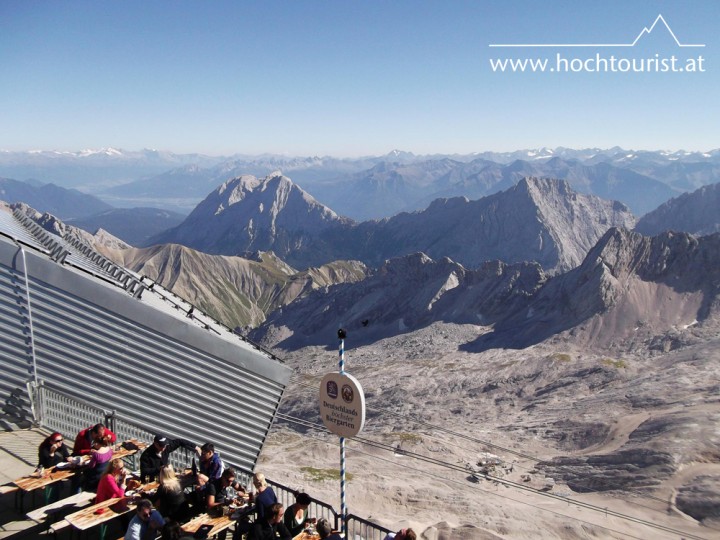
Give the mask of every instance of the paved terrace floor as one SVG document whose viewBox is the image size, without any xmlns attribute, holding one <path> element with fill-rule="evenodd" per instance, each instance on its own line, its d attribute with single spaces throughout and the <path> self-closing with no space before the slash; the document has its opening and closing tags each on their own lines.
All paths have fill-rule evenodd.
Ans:
<svg viewBox="0 0 720 540">
<path fill-rule="evenodd" d="M 10 485 L 13 480 L 33 472 L 37 463 L 37 450 L 40 443 L 49 433 L 39 429 L 23 428 L 0 416 L 0 424 L 4 430 L 0 432 L 0 486 Z M 0 497 L 0 539 L 11 538 L 53 538 L 44 534 L 44 527 L 40 527 L 15 510 L 15 493 L 2 493 Z M 27 512 L 32 501 L 32 495 L 27 495 L 25 503 Z M 38 501 L 35 506 L 42 506 Z"/>
</svg>

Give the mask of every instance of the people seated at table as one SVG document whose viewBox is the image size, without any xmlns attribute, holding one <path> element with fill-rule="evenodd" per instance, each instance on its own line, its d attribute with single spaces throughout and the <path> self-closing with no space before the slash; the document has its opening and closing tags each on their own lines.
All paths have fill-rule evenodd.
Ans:
<svg viewBox="0 0 720 540">
<path fill-rule="evenodd" d="M 154 539 L 165 524 L 165 520 L 159 512 L 153 509 L 151 501 L 147 499 L 142 499 L 137 503 L 136 512 L 127 529 L 124 540 L 147 540 Z"/>
<path fill-rule="evenodd" d="M 395 533 L 388 533 L 384 540 L 416 540 L 417 536 L 413 529 L 410 528 L 406 529 L 402 529 Z"/>
<path fill-rule="evenodd" d="M 205 490 L 206 502 L 206 508 L 209 510 L 218 506 L 234 504 L 239 505 L 243 503 L 243 499 L 244 491 L 242 487 L 236 480 L 236 471 L 232 468 L 229 468 L 223 471 L 220 479 L 213 481 L 209 481 Z"/>
<path fill-rule="evenodd" d="M 179 481 L 172 465 L 165 465 L 160 469 L 159 482 L 159 486 L 153 501 L 157 510 L 167 519 L 183 521 L 189 517 L 189 510 L 182 487 Z"/>
<path fill-rule="evenodd" d="M 80 431 L 76 437 L 73 449 L 72 455 L 76 456 L 91 455 L 93 447 L 93 442 L 101 440 L 105 440 L 110 445 L 114 444 L 117 439 L 116 435 L 102 424 L 100 423 Z"/>
<path fill-rule="evenodd" d="M 38 467 L 50 468 L 67 461 L 70 456 L 70 452 L 68 448 L 64 443 L 64 439 L 62 434 L 55 432 L 43 440 L 38 449 Z"/>
<path fill-rule="evenodd" d="M 268 507 L 264 518 L 257 518 L 248 533 L 247 540 L 292 540 L 293 537 L 283 523 L 283 517 L 284 509 L 282 504 L 275 503 Z"/>
<path fill-rule="evenodd" d="M 265 517 L 266 509 L 272 505 L 278 502 L 275 494 L 271 487 L 267 483 L 263 473 L 255 473 L 253 477 L 253 484 L 257 492 L 255 499 L 256 510 L 258 519 L 262 520 Z"/>
<path fill-rule="evenodd" d="M 127 471 L 124 466 L 122 459 L 115 458 L 108 463 L 99 481 L 96 494 L 95 503 L 99 503 L 117 497 L 125 497 Z"/>
<path fill-rule="evenodd" d="M 194 452 L 200 452 L 200 448 L 192 443 L 184 439 L 172 439 L 160 434 L 154 436 L 153 444 L 147 447 L 142 453 L 140 459 L 140 471 L 142 482 L 147 482 L 159 477 L 161 468 L 169 463 L 169 454 L 181 447 Z"/>
<path fill-rule="evenodd" d="M 342 540 L 342 538 L 339 534 L 333 532 L 332 526 L 328 520 L 324 518 L 320 518 L 317 522 L 316 526 L 316 530 L 321 540 Z"/>
<path fill-rule="evenodd" d="M 309 495 L 301 492 L 296 495 L 295 499 L 295 503 L 287 508 L 284 513 L 284 523 L 291 534 L 294 537 L 301 533 L 305 528 L 307 524 L 316 521 L 313 519 L 308 519 L 308 509 L 311 502 L 311 499 Z"/>
<path fill-rule="evenodd" d="M 113 451 L 105 437 L 95 440 L 89 461 L 83 470 L 83 488 L 88 491 L 96 491 L 100 479 L 107 466 L 108 462 L 112 459 Z"/>
<path fill-rule="evenodd" d="M 220 478 L 224 469 L 224 464 L 219 455 L 215 450 L 213 443 L 205 443 L 200 449 L 200 455 L 199 472 L 207 476 L 211 480 L 216 480 Z"/>
</svg>

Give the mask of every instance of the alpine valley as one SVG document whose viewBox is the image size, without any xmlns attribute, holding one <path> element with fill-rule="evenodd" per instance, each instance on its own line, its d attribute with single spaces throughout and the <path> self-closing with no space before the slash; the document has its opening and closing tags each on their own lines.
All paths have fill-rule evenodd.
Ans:
<svg viewBox="0 0 720 540">
<path fill-rule="evenodd" d="M 49 208 L 38 193 L 5 180 L 3 198 L 55 234 L 77 237 L 119 264 L 156 281 L 283 358 L 295 371 L 259 464 L 281 483 L 306 490 L 337 507 L 338 442 L 321 427 L 316 394 L 323 374 L 337 369 L 337 329 L 346 329 L 347 369 L 362 383 L 369 411 L 363 434 L 348 442 L 349 510 L 393 529 L 411 526 L 427 540 L 529 538 L 716 538 L 720 527 L 720 150 L 702 153 L 557 148 L 463 156 L 416 156 L 402 152 L 356 159 L 231 156 L 227 158 L 113 150 L 72 154 L 0 154 L 0 173 L 37 190 L 52 182 L 103 203 L 155 207 L 103 222 L 108 207 L 83 207 L 89 199 L 77 199 L 75 212 Z M 145 213 L 154 226 L 137 227 Z"/>
</svg>

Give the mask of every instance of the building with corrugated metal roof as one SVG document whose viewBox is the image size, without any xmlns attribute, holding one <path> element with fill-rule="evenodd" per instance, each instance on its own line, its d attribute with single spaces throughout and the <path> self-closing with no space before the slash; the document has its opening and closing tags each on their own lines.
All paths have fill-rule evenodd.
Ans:
<svg viewBox="0 0 720 540">
<path fill-rule="evenodd" d="M 42 422 L 47 405 L 36 396 L 40 386 L 83 403 L 92 404 L 133 425 L 141 426 L 147 434 L 156 432 L 201 443 L 212 442 L 224 458 L 247 471 L 253 470 L 292 371 L 273 355 L 242 338 L 150 280 L 118 266 L 76 239 L 62 238 L 43 229 L 16 207 L 13 213 L 0 207 L 0 370 L 0 397 L 6 405 L 18 400 L 29 403 L 35 422 L 73 435 L 70 410 L 66 423 L 55 410 L 52 426 Z"/>
</svg>

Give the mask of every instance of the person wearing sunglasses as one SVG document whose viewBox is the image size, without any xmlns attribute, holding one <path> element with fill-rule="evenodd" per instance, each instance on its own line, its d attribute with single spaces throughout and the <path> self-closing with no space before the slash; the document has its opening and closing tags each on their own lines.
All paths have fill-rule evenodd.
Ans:
<svg viewBox="0 0 720 540">
<path fill-rule="evenodd" d="M 38 471 L 43 471 L 54 467 L 61 463 L 69 461 L 70 457 L 70 451 L 64 443 L 64 439 L 62 434 L 55 432 L 45 439 L 40 445 L 38 451 Z M 45 504 L 58 501 L 60 497 L 61 485 L 55 483 L 45 487 L 44 494 Z"/>
<path fill-rule="evenodd" d="M 38 452 L 38 466 L 48 469 L 54 467 L 60 463 L 68 461 L 70 454 L 69 450 L 65 444 L 62 434 L 55 432 L 48 437 L 40 444 Z"/>
</svg>

